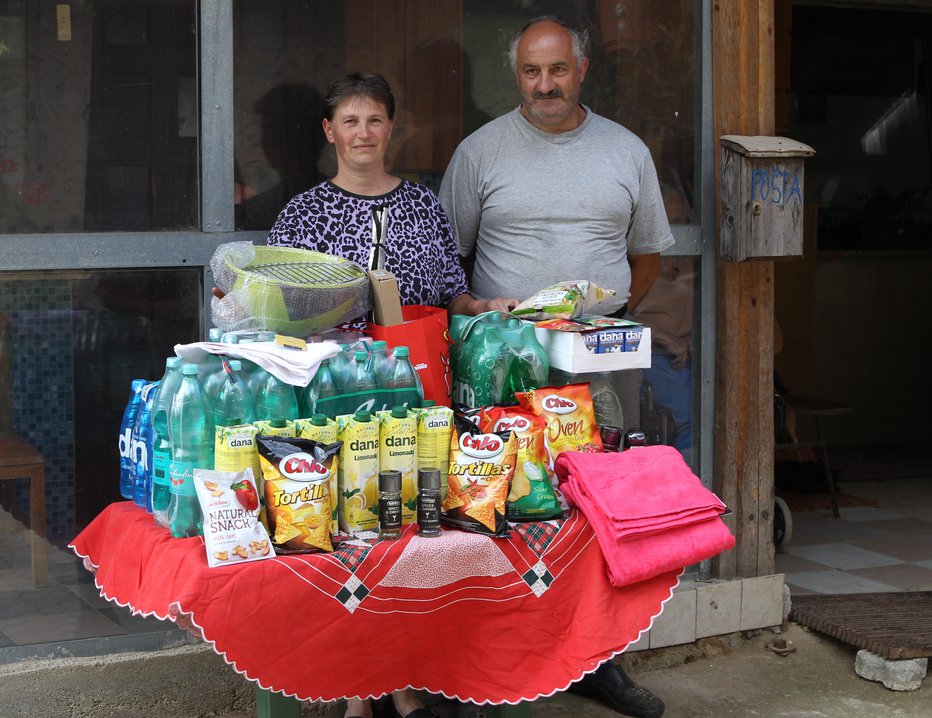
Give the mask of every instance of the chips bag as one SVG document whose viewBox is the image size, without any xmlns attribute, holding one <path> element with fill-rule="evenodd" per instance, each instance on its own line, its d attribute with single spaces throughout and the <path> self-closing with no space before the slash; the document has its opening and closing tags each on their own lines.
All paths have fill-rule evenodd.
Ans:
<svg viewBox="0 0 932 718">
<path fill-rule="evenodd" d="M 451 451 L 448 482 L 448 493 L 441 506 L 441 521 L 445 524 L 464 530 L 495 536 L 507 536 L 506 505 L 516 458 L 515 443 L 512 432 L 484 433 L 468 420 L 457 415 L 451 439 Z"/>
<path fill-rule="evenodd" d="M 588 383 L 566 385 L 562 387 L 545 387 L 515 394 L 520 406 L 543 418 L 547 423 L 545 435 L 547 445 L 552 461 L 563 451 L 574 451 L 596 453 L 604 450 L 594 411 Z"/>
<path fill-rule="evenodd" d="M 338 454 L 342 443 L 321 444 L 312 440 L 289 437 L 275 437 L 259 435 L 258 439 L 260 462 L 263 470 L 267 524 L 275 549 L 280 553 L 333 552 L 331 533 L 332 499 L 329 489 L 331 474 L 338 470 Z"/>
<path fill-rule="evenodd" d="M 266 528 L 259 519 L 259 497 L 254 476 L 250 466 L 239 472 L 195 469 L 193 473 L 193 480 L 203 515 L 204 542 L 209 566 L 214 567 L 241 563 L 274 557 Z"/>
<path fill-rule="evenodd" d="M 586 280 L 562 282 L 546 287 L 519 304 L 512 310 L 512 314 L 521 318 L 543 320 L 554 317 L 567 318 L 575 318 L 587 312 L 605 300 L 615 295 L 615 291 L 603 288 Z"/>
<path fill-rule="evenodd" d="M 516 447 L 516 463 L 507 505 L 507 519 L 512 520 L 542 520 L 562 516 L 562 510 L 553 486 L 553 478 L 545 436 L 547 424 L 543 418 L 519 407 L 489 407 L 484 409 L 480 423 L 480 430 L 493 432 L 512 431 Z"/>
</svg>

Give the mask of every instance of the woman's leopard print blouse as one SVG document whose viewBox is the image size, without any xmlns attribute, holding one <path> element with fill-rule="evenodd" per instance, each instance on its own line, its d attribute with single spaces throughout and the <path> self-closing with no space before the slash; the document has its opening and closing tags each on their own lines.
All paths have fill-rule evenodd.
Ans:
<svg viewBox="0 0 932 718">
<path fill-rule="evenodd" d="M 394 191 L 378 197 L 364 197 L 349 193 L 326 181 L 293 198 L 280 213 L 268 237 L 268 245 L 303 248 L 342 257 L 367 268 L 372 240 L 372 208 L 382 204 L 389 212 L 384 243 L 386 255 L 384 267 L 397 278 L 401 303 L 405 305 L 417 304 L 444 307 L 454 298 L 468 291 L 467 281 L 458 257 L 451 227 L 435 194 L 427 187 L 404 180 Z"/>
</svg>

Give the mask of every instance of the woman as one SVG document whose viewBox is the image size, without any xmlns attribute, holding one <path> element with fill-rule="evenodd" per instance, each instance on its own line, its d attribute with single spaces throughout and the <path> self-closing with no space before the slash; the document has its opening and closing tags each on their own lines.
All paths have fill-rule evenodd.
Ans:
<svg viewBox="0 0 932 718">
<path fill-rule="evenodd" d="M 338 171 L 334 177 L 293 198 L 281 212 L 268 237 L 268 245 L 305 248 L 346 258 L 368 268 L 373 247 L 373 215 L 386 218 L 380 252 L 385 268 L 396 277 L 402 305 L 445 306 L 450 313 L 472 315 L 491 310 L 507 311 L 518 303 L 512 299 L 477 300 L 469 294 L 467 281 L 458 257 L 451 227 L 435 195 L 427 187 L 390 175 L 385 168 L 385 157 L 393 127 L 395 100 L 387 81 L 375 73 L 353 73 L 334 81 L 325 99 L 323 126 L 325 137 L 335 147 Z M 422 705 L 411 688 L 393 692 L 391 700 L 397 714 L 406 718 L 426 718 L 437 715 Z M 373 708 L 368 700 L 348 699 L 345 718 L 371 718 Z"/>
<path fill-rule="evenodd" d="M 393 127 L 395 100 L 386 79 L 374 73 L 353 73 L 334 81 L 325 99 L 323 126 L 325 137 L 335 147 L 338 171 L 334 177 L 293 198 L 281 212 L 268 237 L 268 245 L 298 247 L 340 256 L 368 268 L 373 248 L 373 213 L 386 212 L 385 233 L 380 249 L 384 252 L 384 268 L 396 276 L 402 305 L 417 304 L 446 307 L 450 313 L 472 315 L 491 310 L 507 311 L 518 302 L 512 299 L 477 300 L 469 294 L 467 281 L 459 260 L 451 227 L 435 195 L 427 187 L 390 175 L 385 168 L 385 157 Z"/>
</svg>

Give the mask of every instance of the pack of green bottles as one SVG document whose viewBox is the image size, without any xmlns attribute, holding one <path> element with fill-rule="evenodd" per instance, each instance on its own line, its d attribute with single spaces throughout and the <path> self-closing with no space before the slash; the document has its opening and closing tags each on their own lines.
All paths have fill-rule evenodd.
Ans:
<svg viewBox="0 0 932 718">
<path fill-rule="evenodd" d="M 546 386 L 549 369 L 548 355 L 536 337 L 533 325 L 501 312 L 493 311 L 471 317 L 455 314 L 450 322 L 452 389 L 453 402 L 468 407 L 476 407 L 515 403 L 514 394 Z"/>
</svg>

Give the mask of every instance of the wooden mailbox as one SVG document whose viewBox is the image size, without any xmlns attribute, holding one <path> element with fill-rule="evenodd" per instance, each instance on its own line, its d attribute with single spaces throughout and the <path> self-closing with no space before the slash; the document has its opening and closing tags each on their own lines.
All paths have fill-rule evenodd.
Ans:
<svg viewBox="0 0 932 718">
<path fill-rule="evenodd" d="M 721 255 L 724 260 L 768 259 L 802 255 L 803 239 L 803 160 L 816 152 L 806 144 L 783 137 L 727 135 L 721 137 L 721 200 L 722 204 Z"/>
</svg>

